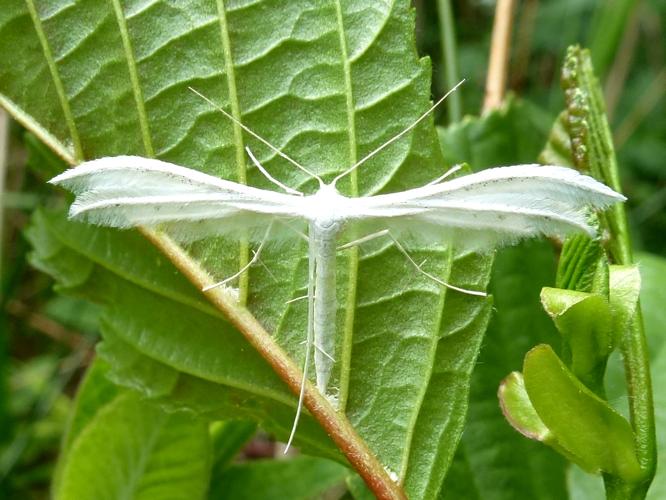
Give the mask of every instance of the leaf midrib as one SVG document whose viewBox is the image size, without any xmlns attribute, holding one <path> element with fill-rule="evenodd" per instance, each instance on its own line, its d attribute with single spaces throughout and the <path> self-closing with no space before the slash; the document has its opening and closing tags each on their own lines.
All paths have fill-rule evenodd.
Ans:
<svg viewBox="0 0 666 500">
<path fill-rule="evenodd" d="M 42 25 L 40 17 L 33 0 L 25 0 L 34 28 L 40 42 L 43 54 L 49 69 L 50 74 L 56 90 L 66 124 L 69 130 L 72 142 L 74 146 L 74 162 L 78 163 L 84 159 L 83 151 L 80 136 L 74 119 L 69 100 L 65 91 L 64 86 L 47 38 Z"/>
</svg>

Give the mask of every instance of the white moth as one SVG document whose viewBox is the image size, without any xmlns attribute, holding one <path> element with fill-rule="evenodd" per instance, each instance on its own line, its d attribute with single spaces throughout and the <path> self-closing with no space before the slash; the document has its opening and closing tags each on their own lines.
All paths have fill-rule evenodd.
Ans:
<svg viewBox="0 0 666 500">
<path fill-rule="evenodd" d="M 252 260 L 235 275 L 216 285 L 225 284 L 242 273 L 257 260 L 261 246 L 285 225 L 306 224 L 309 244 L 308 329 L 303 381 L 290 442 L 293 438 L 302 406 L 304 386 L 313 349 L 317 389 L 332 399 L 328 385 L 334 361 L 336 300 L 335 293 L 336 251 L 381 236 L 389 236 L 417 269 L 441 285 L 466 293 L 484 296 L 483 292 L 460 289 L 422 270 L 408 255 L 394 236 L 408 232 L 413 237 L 434 241 L 445 239 L 460 248 L 489 249 L 525 238 L 541 235 L 560 237 L 575 232 L 595 233 L 587 221 L 586 207 L 602 209 L 625 198 L 599 182 L 572 169 L 554 166 L 523 165 L 495 168 L 446 181 L 447 174 L 422 187 L 394 193 L 354 198 L 344 196 L 335 188 L 338 181 L 416 126 L 441 102 L 443 98 L 409 127 L 367 155 L 328 183 L 312 173 L 219 108 L 221 112 L 286 160 L 318 180 L 320 188 L 313 194 L 305 195 L 288 187 L 271 177 L 248 149 L 248 154 L 259 170 L 286 193 L 261 189 L 225 180 L 167 162 L 135 156 L 108 157 L 86 162 L 53 178 L 50 183 L 63 186 L 78 195 L 70 210 L 70 217 L 87 219 L 91 223 L 122 228 L 137 226 L 155 227 L 189 240 L 244 230 L 252 234 L 263 234 L 260 247 Z M 339 247 L 342 231 L 352 225 L 365 236 Z"/>
</svg>

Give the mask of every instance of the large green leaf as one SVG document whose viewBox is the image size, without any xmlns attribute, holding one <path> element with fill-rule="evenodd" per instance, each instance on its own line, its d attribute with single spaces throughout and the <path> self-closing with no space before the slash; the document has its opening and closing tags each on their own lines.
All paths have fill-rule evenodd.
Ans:
<svg viewBox="0 0 666 500">
<path fill-rule="evenodd" d="M 271 173 L 293 187 L 311 191 L 316 185 L 241 131 L 186 88 L 195 87 L 287 153 L 328 179 L 414 121 L 427 108 L 430 94 L 430 63 L 416 55 L 413 36 L 414 16 L 406 0 L 383 4 L 372 1 L 277 1 L 233 2 L 197 0 L 185 3 L 84 0 L 76 3 L 9 0 L 0 13 L 0 101 L 9 111 L 68 161 L 124 153 L 152 155 L 226 178 L 266 188 L 273 186 L 245 160 L 243 148 L 248 144 Z M 369 252 L 351 251 L 338 260 L 340 354 L 334 376 L 342 409 L 388 470 L 396 474 L 412 497 L 430 497 L 438 490 L 462 430 L 469 379 L 489 313 L 487 300 L 446 292 L 415 273 L 395 249 L 387 245 Z M 68 286 L 82 285 L 81 294 L 113 304 L 107 313 L 105 355 L 129 366 L 125 376 L 116 369 L 115 379 L 160 395 L 182 396 L 190 406 L 203 405 L 213 412 L 237 410 L 284 429 L 295 400 L 224 321 L 173 277 L 171 267 L 148 271 L 149 264 L 160 262 L 153 252 L 124 243 L 129 236 L 62 225 L 51 232 L 67 234 L 67 241 L 44 240 L 63 249 L 50 271 Z M 241 302 L 247 297 L 247 306 L 297 360 L 302 357 L 306 304 L 286 301 L 301 294 L 305 284 L 304 247 L 267 249 L 262 258 L 269 271 L 257 266 L 241 284 Z M 410 135 L 367 163 L 341 187 L 348 193 L 363 195 L 421 185 L 443 173 L 444 164 L 430 119 Z M 418 256 L 446 280 L 465 287 L 485 287 L 491 260 L 437 246 Z M 215 276 L 226 277 L 248 258 L 244 242 L 215 240 L 189 247 L 190 255 Z M 113 265 L 114 254 L 125 258 L 121 266 Z M 328 445 L 313 437 L 322 454 Z M 305 421 L 299 433 L 312 436 Z M 141 355 L 155 362 L 149 370 Z M 154 376 L 167 370 L 168 378 Z"/>
<path fill-rule="evenodd" d="M 118 390 L 105 379 L 106 367 L 96 361 L 78 395 L 74 416 L 65 442 L 57 481 L 54 485 L 54 497 L 58 500 L 75 500 L 87 498 L 104 499 L 130 498 L 135 499 L 203 499 L 208 488 L 211 460 L 211 450 L 208 429 L 204 422 L 186 414 L 168 414 L 154 404 L 141 399 L 139 395 L 129 390 Z"/>
</svg>

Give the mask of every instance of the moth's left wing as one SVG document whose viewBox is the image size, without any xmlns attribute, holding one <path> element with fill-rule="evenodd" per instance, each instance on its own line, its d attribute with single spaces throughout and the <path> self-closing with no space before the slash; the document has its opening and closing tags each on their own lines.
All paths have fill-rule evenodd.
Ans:
<svg viewBox="0 0 666 500">
<path fill-rule="evenodd" d="M 418 238 L 449 238 L 459 245 L 476 249 L 491 248 L 526 238 L 540 235 L 562 237 L 573 232 L 586 232 L 591 235 L 595 233 L 588 221 L 589 212 L 586 208 L 603 209 L 626 198 L 601 183 L 572 169 L 562 167 L 531 165 L 519 165 L 489 169 L 449 181 L 391 194 L 352 199 L 350 212 L 358 214 L 358 222 L 369 229 L 387 228 L 395 232 L 407 232 Z"/>
<path fill-rule="evenodd" d="M 255 188 L 211 176 L 198 171 L 158 160 L 134 156 L 119 156 L 102 158 L 84 163 L 53 178 L 48 182 L 65 187 L 77 195 L 70 209 L 70 217 L 86 220 L 96 224 L 121 228 L 137 226 L 158 227 L 168 230 L 179 239 L 194 240 L 213 234 L 223 234 L 246 230 L 260 229 L 276 219 L 290 220 L 297 219 L 303 212 L 302 197 Z"/>
</svg>

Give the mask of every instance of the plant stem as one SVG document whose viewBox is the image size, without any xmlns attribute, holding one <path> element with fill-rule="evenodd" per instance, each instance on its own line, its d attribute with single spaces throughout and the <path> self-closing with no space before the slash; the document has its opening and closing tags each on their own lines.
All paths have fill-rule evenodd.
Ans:
<svg viewBox="0 0 666 500">
<path fill-rule="evenodd" d="M 328 400 L 307 380 L 305 386 L 304 405 L 322 426 L 366 483 L 370 490 L 380 499 L 394 500 L 407 498 L 399 485 L 392 480 L 382 465 L 364 441 L 356 432 L 345 416 L 338 414 Z M 299 394 L 302 378 L 301 370 L 248 310 L 239 304 L 233 296 L 223 287 L 216 287 L 204 293 L 207 299 L 233 324 L 285 382 L 295 394 Z M 150 241 L 198 288 L 202 289 L 214 283 L 208 273 L 189 257 L 183 249 L 164 234 L 145 228 L 141 228 L 142 234 Z"/>
<path fill-rule="evenodd" d="M 616 146 L 619 150 L 631 136 L 636 129 L 643 121 L 655 108 L 666 92 L 666 68 L 662 68 L 649 86 L 643 93 L 622 122 L 616 129 L 614 136 Z"/>
<path fill-rule="evenodd" d="M 445 75 L 445 82 L 446 90 L 453 88 L 460 80 L 457 55 L 457 49 L 455 27 L 451 5 L 451 0 L 437 0 L 442 56 Z M 460 92 L 455 92 L 447 98 L 447 104 L 449 115 L 449 123 L 454 123 L 460 121 L 462 117 L 462 101 Z"/>
<path fill-rule="evenodd" d="M 486 113 L 499 107 L 503 100 L 505 93 L 508 69 L 509 52 L 511 37 L 513 14 L 515 4 L 514 0 L 498 0 L 496 8 L 491 42 L 490 55 L 483 108 L 483 112 Z"/>
<path fill-rule="evenodd" d="M 1 241 L 4 241 L 3 234 L 4 236 L 4 210 L 5 180 L 7 173 L 7 168 L 9 156 L 9 115 L 0 107 L 0 237 Z M 2 271 L 2 245 L 0 245 L 0 276 L 2 276 L 1 269 Z"/>
<path fill-rule="evenodd" d="M 602 94 L 593 70 L 589 52 L 572 46 L 567 53 L 562 80 L 567 102 L 567 110 L 574 162 L 579 169 L 585 169 L 617 191 L 621 191 L 617 162 L 609 126 L 605 115 Z M 652 388 L 647 345 L 641 311 L 639 304 L 628 328 L 623 337 L 621 348 L 623 356 L 629 403 L 630 419 L 634 433 L 634 442 L 637 458 L 645 474 L 645 480 L 639 484 L 626 485 L 621 488 L 616 483 L 607 481 L 608 494 L 613 490 L 629 491 L 631 495 L 625 494 L 616 498 L 643 498 L 654 476 L 656 465 L 656 437 Z M 608 245 L 612 260 L 618 264 L 631 265 L 633 260 L 625 207 L 621 204 L 616 204 L 602 217 L 612 237 Z"/>
<path fill-rule="evenodd" d="M 635 435 L 635 445 L 637 457 L 646 474 L 646 481 L 637 486 L 635 490 L 643 493 L 643 498 L 655 474 L 657 457 L 654 412 L 651 378 L 649 367 L 649 354 L 645 334 L 640 304 L 625 336 L 622 348 L 627 384 L 630 418 Z"/>
</svg>

